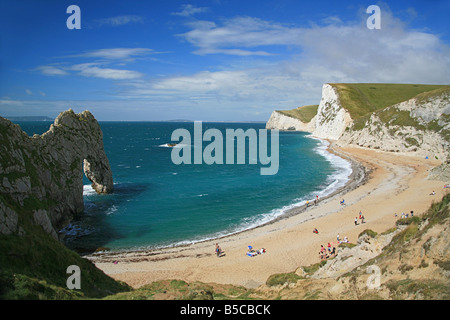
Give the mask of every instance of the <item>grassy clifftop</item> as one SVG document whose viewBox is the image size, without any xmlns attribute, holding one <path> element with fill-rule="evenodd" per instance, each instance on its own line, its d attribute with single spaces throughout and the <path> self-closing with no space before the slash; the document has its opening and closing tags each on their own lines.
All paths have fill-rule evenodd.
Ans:
<svg viewBox="0 0 450 320">
<path fill-rule="evenodd" d="M 420 102 L 422 102 L 433 97 L 450 91 L 450 85 L 435 85 L 413 84 L 397 84 L 363 83 L 331 83 L 330 85 L 334 87 L 338 93 L 341 105 L 349 112 L 352 119 L 356 120 L 362 117 L 369 115 L 374 112 L 382 110 L 388 107 L 410 99 L 415 98 Z M 283 114 L 300 120 L 306 123 L 310 121 L 317 114 L 318 105 L 301 106 L 291 110 L 276 110 Z"/>
<path fill-rule="evenodd" d="M 411 84 L 384 84 L 364 83 L 354 84 L 337 83 L 331 84 L 338 92 L 341 104 L 350 114 L 353 120 L 368 114 L 416 97 L 422 99 L 448 91 L 450 91 L 450 85 L 433 85 Z"/>
<path fill-rule="evenodd" d="M 304 123 L 309 123 L 312 119 L 317 113 L 318 107 L 320 105 L 307 105 L 309 106 L 304 106 L 300 107 L 290 110 L 278 110 L 276 111 L 285 115 L 293 118 L 298 119 Z"/>
</svg>

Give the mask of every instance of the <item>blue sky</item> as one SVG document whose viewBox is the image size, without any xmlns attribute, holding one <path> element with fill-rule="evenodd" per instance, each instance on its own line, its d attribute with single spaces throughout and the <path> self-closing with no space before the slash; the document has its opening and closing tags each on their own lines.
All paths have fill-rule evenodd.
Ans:
<svg viewBox="0 0 450 320">
<path fill-rule="evenodd" d="M 78 112 L 89 109 L 98 120 L 160 120 L 183 119 L 210 121 L 267 121 L 273 109 L 290 109 L 303 105 L 320 103 L 322 83 L 350 82 L 450 84 L 450 2 L 446 0 L 412 1 L 327 1 L 261 0 L 159 1 L 0 0 L 0 116 L 37 115 L 57 116 L 61 111 L 71 108 Z M 77 4 L 81 10 L 81 29 L 69 30 L 66 25 L 68 5 Z M 381 7 L 381 29 L 368 30 L 366 20 L 371 16 L 365 11 L 371 4 Z"/>
</svg>

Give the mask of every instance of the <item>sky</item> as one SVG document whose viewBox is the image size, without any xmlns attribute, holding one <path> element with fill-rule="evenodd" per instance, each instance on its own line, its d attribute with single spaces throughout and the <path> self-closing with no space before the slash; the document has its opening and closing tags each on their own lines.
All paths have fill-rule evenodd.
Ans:
<svg viewBox="0 0 450 320">
<path fill-rule="evenodd" d="M 272 110 L 283 110 L 319 103 L 323 83 L 397 83 L 450 84 L 450 0 L 368 1 L 229 0 L 190 1 L 160 0 L 141 1 L 29 0 L 0 0 L 0 116 L 55 116 L 71 107 L 76 113 L 88 109 L 100 121 L 143 121 L 180 119 L 210 121 L 268 121 Z M 73 11 L 67 12 L 70 5 L 77 5 L 80 11 L 78 20 Z M 368 21 L 380 21 L 380 29 L 368 28 Z M 380 8 L 379 16 L 366 8 L 374 4 Z M 79 21 L 80 29 L 67 27 L 71 24 Z"/>
</svg>

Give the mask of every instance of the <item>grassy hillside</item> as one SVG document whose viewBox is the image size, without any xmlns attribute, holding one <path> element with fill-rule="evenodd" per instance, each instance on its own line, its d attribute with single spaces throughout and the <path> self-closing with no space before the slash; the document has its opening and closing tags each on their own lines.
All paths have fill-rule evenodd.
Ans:
<svg viewBox="0 0 450 320">
<path fill-rule="evenodd" d="M 354 130 L 357 129 L 359 123 L 365 124 L 365 122 L 373 112 L 378 112 L 388 107 L 415 97 L 420 102 L 424 102 L 433 97 L 446 92 L 450 92 L 450 85 L 434 85 L 412 84 L 390 84 L 368 83 L 330 83 L 338 92 L 341 105 L 349 112 L 351 117 L 355 122 Z M 318 105 L 308 105 L 289 110 L 276 110 L 284 115 L 298 119 L 305 123 L 310 122 L 313 117 L 317 114 Z"/>
<path fill-rule="evenodd" d="M 340 99 L 341 104 L 350 114 L 353 119 L 357 119 L 368 114 L 385 108 L 392 105 L 411 99 L 418 95 L 421 99 L 425 99 L 432 95 L 446 91 L 450 91 L 450 85 L 433 85 L 411 84 L 374 84 L 366 83 L 352 84 L 336 83 L 331 85 L 337 89 Z"/>
<path fill-rule="evenodd" d="M 37 225 L 33 222 L 32 213 L 24 207 L 16 210 L 21 231 L 21 235 L 0 235 L 0 299 L 75 299 L 98 298 L 119 292 L 131 290 L 129 286 L 118 282 L 106 275 L 87 259 L 82 258 L 76 253 L 70 250 L 45 232 L 42 227 Z M 66 284 L 67 279 L 72 274 L 67 274 L 67 269 L 71 264 L 80 267 L 81 275 L 80 279 L 81 285 L 81 290 L 68 290 Z"/>
<path fill-rule="evenodd" d="M 304 106 L 296 108 L 297 109 L 287 110 L 276 110 L 279 112 L 287 116 L 298 119 L 304 123 L 309 123 L 313 117 L 317 114 L 318 105 L 307 105 L 309 106 Z"/>
</svg>

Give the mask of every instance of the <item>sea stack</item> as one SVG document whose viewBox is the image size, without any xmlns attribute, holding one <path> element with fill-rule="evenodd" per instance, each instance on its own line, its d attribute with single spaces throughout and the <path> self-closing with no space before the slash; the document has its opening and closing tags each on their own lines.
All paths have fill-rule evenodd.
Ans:
<svg viewBox="0 0 450 320">
<path fill-rule="evenodd" d="M 61 113 L 55 120 L 48 131 L 41 135 L 28 136 L 19 126 L 4 118 L 0 117 L 0 234 L 24 234 L 20 220 L 26 219 L 42 227 L 57 240 L 59 231 L 76 215 L 84 211 L 83 192 L 83 169 L 86 176 L 92 183 L 93 189 L 98 193 L 111 193 L 113 189 L 113 179 L 109 162 L 104 150 L 102 131 L 97 121 L 91 113 L 87 111 L 77 114 L 71 109 Z"/>
</svg>

